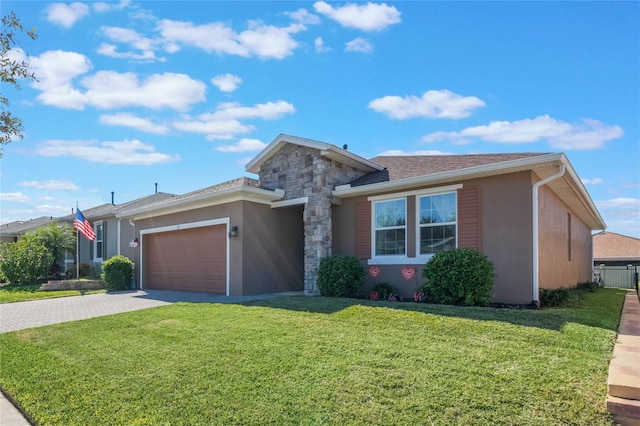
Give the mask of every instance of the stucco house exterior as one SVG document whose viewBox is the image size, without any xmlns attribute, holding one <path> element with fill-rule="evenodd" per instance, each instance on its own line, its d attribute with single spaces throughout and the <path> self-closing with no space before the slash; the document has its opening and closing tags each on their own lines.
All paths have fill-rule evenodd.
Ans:
<svg viewBox="0 0 640 426">
<path fill-rule="evenodd" d="M 484 253 L 495 264 L 496 278 L 491 299 L 496 302 L 515 304 L 537 303 L 540 289 L 572 286 L 591 279 L 592 261 L 592 231 L 605 229 L 604 221 L 566 156 L 561 153 L 537 153 L 386 157 L 367 159 L 332 144 L 281 134 L 245 166 L 258 179 L 243 177 L 185 194 L 125 205 L 107 213 L 106 234 L 113 228 L 120 229 L 118 249 L 134 261 L 137 286 L 141 288 L 177 289 L 235 295 L 243 295 L 300 290 L 309 295 L 318 294 L 315 277 L 321 259 L 331 254 L 353 255 L 380 274 L 367 280 L 366 287 L 385 281 L 398 288 L 403 296 L 411 296 L 421 282 L 422 267 L 434 253 L 456 247 L 471 247 Z M 402 270 L 414 269 L 414 277 L 408 281 Z M 93 222 L 101 216 L 89 211 L 84 213 Z M 129 239 L 138 241 L 137 247 L 129 247 Z"/>
</svg>

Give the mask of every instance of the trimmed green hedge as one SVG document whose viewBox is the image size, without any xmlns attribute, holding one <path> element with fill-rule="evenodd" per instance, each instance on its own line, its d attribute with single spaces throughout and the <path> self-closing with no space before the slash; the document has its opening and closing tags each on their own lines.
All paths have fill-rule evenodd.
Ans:
<svg viewBox="0 0 640 426">
<path fill-rule="evenodd" d="M 364 269 L 359 260 L 353 256 L 333 255 L 321 260 L 318 272 L 317 283 L 321 295 L 332 297 L 358 297 L 365 275 Z"/>
<path fill-rule="evenodd" d="M 112 291 L 126 290 L 130 289 L 131 280 L 133 272 L 134 263 L 126 257 L 121 255 L 117 255 L 112 257 L 104 262 L 102 266 L 103 270 L 101 277 L 104 282 L 107 290 Z"/>
</svg>

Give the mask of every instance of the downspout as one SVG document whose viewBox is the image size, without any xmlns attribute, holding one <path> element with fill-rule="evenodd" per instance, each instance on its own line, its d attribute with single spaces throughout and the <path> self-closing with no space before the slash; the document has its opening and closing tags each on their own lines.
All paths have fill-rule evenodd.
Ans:
<svg viewBox="0 0 640 426">
<path fill-rule="evenodd" d="M 565 173 L 566 168 L 563 162 L 559 167 L 559 171 L 555 174 L 544 179 L 534 184 L 532 188 L 532 231 L 533 253 L 533 303 L 538 305 L 539 300 L 539 238 L 538 234 L 539 230 L 538 221 L 539 223 L 538 204 L 538 191 L 540 187 L 560 177 Z"/>
</svg>

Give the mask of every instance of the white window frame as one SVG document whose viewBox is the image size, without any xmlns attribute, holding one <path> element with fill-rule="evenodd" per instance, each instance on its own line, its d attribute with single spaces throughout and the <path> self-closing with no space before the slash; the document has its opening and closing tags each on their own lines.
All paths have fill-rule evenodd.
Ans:
<svg viewBox="0 0 640 426">
<path fill-rule="evenodd" d="M 393 263 L 398 260 L 407 258 L 407 238 L 408 234 L 407 217 L 407 201 L 406 197 L 397 197 L 387 198 L 374 201 L 371 205 L 372 206 L 371 237 L 372 242 L 371 249 L 371 259 L 378 259 L 378 263 L 392 262 Z M 400 254 L 376 255 L 376 231 L 383 229 L 404 229 L 405 235 L 404 254 Z M 396 201 L 402 201 L 404 205 L 405 217 L 405 222 L 404 226 L 398 226 L 378 229 L 376 226 L 376 206 L 381 203 L 388 202 L 393 202 Z"/>
<path fill-rule="evenodd" d="M 416 201 L 415 205 L 416 211 L 416 257 L 421 263 L 425 263 L 434 256 L 435 253 L 423 254 L 421 252 L 420 242 L 421 236 L 421 229 L 425 227 L 442 226 L 455 224 L 455 246 L 457 249 L 459 236 L 458 227 L 458 206 L 457 187 L 456 190 L 439 191 L 435 192 L 429 192 L 420 194 L 416 194 Z M 456 218 L 455 222 L 443 222 L 430 225 L 424 225 L 420 223 L 420 202 L 421 198 L 441 195 L 445 195 L 447 194 L 454 194 L 455 198 L 455 204 Z"/>
<path fill-rule="evenodd" d="M 96 234 L 96 238 L 93 242 L 93 252 L 94 262 L 102 262 L 105 254 L 104 252 L 105 244 L 104 246 L 105 236 L 105 232 L 104 221 L 100 220 L 94 222 L 93 225 L 94 233 Z M 102 226 L 102 239 L 98 241 L 98 226 Z M 97 248 L 99 241 L 101 244 L 101 256 L 97 258 Z"/>
<path fill-rule="evenodd" d="M 371 265 L 394 265 L 426 263 L 433 255 L 420 255 L 420 247 L 419 198 L 424 196 L 435 195 L 452 192 L 456 193 L 456 211 L 458 202 L 457 194 L 457 190 L 463 188 L 463 184 L 453 184 L 450 185 L 425 189 L 402 192 L 368 197 L 367 200 L 371 202 L 371 257 L 367 263 Z M 405 248 L 405 255 L 386 255 L 376 256 L 375 251 L 375 203 L 382 201 L 391 201 L 400 199 L 404 199 L 406 207 L 408 196 L 415 196 L 416 200 L 415 207 L 416 211 L 415 224 L 416 257 L 408 257 L 407 252 L 407 245 Z M 458 245 L 458 218 L 456 214 L 456 248 Z M 409 232 L 409 225 L 407 221 L 404 228 Z M 409 241 L 406 238 L 405 245 Z"/>
</svg>

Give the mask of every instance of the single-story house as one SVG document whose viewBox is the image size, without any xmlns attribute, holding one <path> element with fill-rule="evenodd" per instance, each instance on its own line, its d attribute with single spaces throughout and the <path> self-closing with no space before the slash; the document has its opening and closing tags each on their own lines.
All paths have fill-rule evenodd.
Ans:
<svg viewBox="0 0 640 426">
<path fill-rule="evenodd" d="M 112 202 L 86 209 L 81 209 L 84 216 L 90 223 L 96 235 L 96 239 L 91 241 L 80 235 L 78 250 L 79 263 L 88 263 L 99 271 L 102 262 L 116 255 L 123 255 L 131 259 L 135 258 L 135 244 L 131 244 L 135 238 L 133 224 L 116 217 L 117 213 L 121 210 L 129 208 L 135 208 L 174 197 L 175 195 L 162 192 L 136 199 L 122 204 L 115 204 L 112 197 Z M 71 226 L 76 216 L 75 213 L 58 219 L 58 220 Z"/>
<path fill-rule="evenodd" d="M 525 153 L 425 156 L 383 156 L 367 159 L 328 143 L 281 134 L 247 164 L 246 170 L 258 178 L 243 177 L 182 195 L 172 196 L 138 205 L 121 206 L 114 215 L 122 233 L 125 228 L 139 245 L 126 253 L 134 260 L 137 285 L 141 288 L 173 289 L 240 295 L 303 290 L 308 295 L 317 295 L 316 275 L 320 260 L 331 254 L 356 255 L 370 272 L 365 291 L 376 283 L 389 282 L 404 296 L 409 297 L 422 284 L 421 271 L 426 262 L 436 253 L 456 247 L 471 247 L 484 253 L 495 265 L 496 277 L 491 299 L 496 302 L 515 304 L 538 303 L 540 289 L 572 286 L 592 279 L 592 231 L 605 229 L 604 221 L 564 153 Z M 125 239 L 121 234 L 120 250 Z"/>
<path fill-rule="evenodd" d="M 602 265 L 611 266 L 640 266 L 640 239 L 616 233 L 605 231 L 593 235 L 594 266 L 599 267 Z"/>
<path fill-rule="evenodd" d="M 20 236 L 28 232 L 33 232 L 38 228 L 46 225 L 51 222 L 57 220 L 49 216 L 43 216 L 38 218 L 21 221 L 16 221 L 0 225 L 0 242 L 16 242 Z"/>
</svg>

